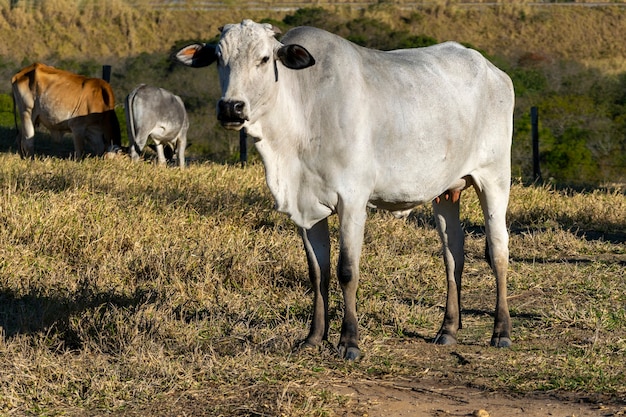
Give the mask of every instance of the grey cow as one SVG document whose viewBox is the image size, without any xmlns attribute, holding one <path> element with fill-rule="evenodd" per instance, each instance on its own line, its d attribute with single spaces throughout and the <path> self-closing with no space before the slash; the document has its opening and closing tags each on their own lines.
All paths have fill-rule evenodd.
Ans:
<svg viewBox="0 0 626 417">
<path fill-rule="evenodd" d="M 344 313 L 338 352 L 347 360 L 360 357 L 356 303 L 360 258 L 368 205 L 402 214 L 417 205 L 432 202 L 443 250 L 448 292 L 443 324 L 433 342 L 454 345 L 460 326 L 461 274 L 464 262 L 464 234 L 459 220 L 460 192 L 471 185 L 477 193 L 484 213 L 489 256 L 496 279 L 497 291 L 492 346 L 510 347 L 511 324 L 507 301 L 508 233 L 505 219 L 510 189 L 510 152 L 513 124 L 514 92 L 511 79 L 478 52 L 450 42 L 430 47 L 383 52 L 364 48 L 325 31 L 310 27 L 293 28 L 278 42 L 274 27 L 246 20 L 239 24 L 224 25 L 218 45 L 198 44 L 183 48 L 175 55 L 181 63 L 198 68 L 216 62 L 223 97 L 217 102 L 217 118 L 226 129 L 243 129 L 253 138 L 266 168 L 266 180 L 279 211 L 286 213 L 301 229 L 313 292 L 313 319 L 304 345 L 318 345 L 328 337 L 330 254 L 328 216 L 338 214 L 340 243 L 337 273 L 344 299 Z"/>
<path fill-rule="evenodd" d="M 138 160 L 149 137 L 155 142 L 159 165 L 166 165 L 164 146 L 171 146 L 176 149 L 180 169 L 185 167 L 185 159 L 184 155 L 187 142 L 187 132 L 189 125 L 187 113 L 183 102 L 180 97 L 162 88 L 140 84 L 126 98 L 126 105 L 125 109 L 129 142 L 129 151 L 133 160 Z"/>
</svg>

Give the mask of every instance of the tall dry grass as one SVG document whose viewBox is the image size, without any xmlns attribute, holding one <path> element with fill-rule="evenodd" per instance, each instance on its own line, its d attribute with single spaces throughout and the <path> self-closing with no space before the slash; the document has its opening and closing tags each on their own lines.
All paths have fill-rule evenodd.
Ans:
<svg viewBox="0 0 626 417">
<path fill-rule="evenodd" d="M 543 389 L 558 396 L 584 392 L 584 397 L 626 401 L 625 361 L 626 197 L 618 191 L 563 192 L 547 187 L 513 186 L 509 215 L 511 231 L 511 260 L 509 290 L 515 346 L 508 351 L 488 348 L 495 297 L 493 277 L 483 257 L 484 237 L 478 202 L 473 192 L 463 193 L 462 218 L 467 231 L 464 289 L 464 324 L 458 347 L 440 347 L 429 344 L 442 319 L 445 289 L 440 246 L 428 206 L 420 207 L 404 222 L 384 212 L 369 212 L 358 305 L 364 358 L 355 364 L 339 360 L 332 346 L 337 343 L 341 316 L 340 294 L 336 280 L 331 287 L 331 342 L 317 350 L 294 353 L 291 347 L 306 336 L 311 308 L 305 257 L 295 227 L 274 209 L 259 163 L 244 168 L 213 163 L 191 164 L 188 170 L 160 169 L 149 163 L 87 159 L 81 162 L 52 158 L 23 161 L 17 155 L 1 154 L 0 167 L 0 413 L 8 415 L 336 415 L 355 406 L 351 399 L 337 394 L 333 385 L 356 379 L 435 378 L 524 393 Z M 337 221 L 331 221 L 335 262 Z M 470 360 L 460 366 L 453 353 Z"/>
</svg>

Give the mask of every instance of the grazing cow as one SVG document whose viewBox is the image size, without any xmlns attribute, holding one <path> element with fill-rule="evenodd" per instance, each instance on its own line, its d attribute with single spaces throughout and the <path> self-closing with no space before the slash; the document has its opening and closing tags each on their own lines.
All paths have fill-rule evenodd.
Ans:
<svg viewBox="0 0 626 417">
<path fill-rule="evenodd" d="M 183 101 L 179 97 L 164 89 L 140 84 L 126 98 L 126 105 L 125 110 L 126 114 L 130 153 L 133 160 L 137 160 L 144 148 L 149 137 L 155 142 L 159 165 L 165 165 L 167 161 L 164 145 L 176 148 L 180 168 L 185 168 L 185 159 L 184 155 L 187 143 L 186 133 L 189 125 L 188 118 Z"/>
<path fill-rule="evenodd" d="M 17 125 L 17 113 L 15 117 L 16 128 L 20 131 L 18 138 L 18 149 L 22 157 L 33 157 L 35 128 L 40 124 L 44 125 L 55 139 L 60 139 L 65 132 L 71 132 L 73 136 L 75 156 L 79 160 L 84 154 L 86 140 L 93 154 L 102 155 L 109 147 L 121 145 L 120 126 L 114 110 L 115 100 L 111 86 L 103 79 L 91 78 L 65 71 L 40 63 L 35 63 L 23 69 L 13 76 L 12 81 L 13 98 L 21 117 L 21 129 Z"/>
<path fill-rule="evenodd" d="M 265 165 L 266 179 L 279 211 L 286 213 L 301 229 L 313 291 L 314 308 L 310 331 L 303 345 L 318 345 L 328 337 L 328 299 L 330 268 L 330 244 L 327 217 L 336 212 L 339 218 L 340 249 L 337 272 L 345 303 L 338 352 L 346 359 L 359 358 L 356 300 L 360 258 L 368 204 L 400 214 L 417 205 L 431 201 L 443 247 L 448 293 L 443 323 L 433 342 L 454 345 L 460 324 L 461 274 L 464 262 L 464 235 L 459 219 L 459 199 L 461 191 L 471 185 L 478 194 L 484 214 L 490 259 L 496 278 L 497 295 L 492 346 L 509 347 L 511 327 L 507 302 L 508 234 L 505 219 L 510 188 L 510 150 L 512 135 L 514 92 L 510 78 L 475 51 L 452 42 L 424 48 L 384 52 L 363 48 L 325 31 L 309 27 L 293 28 L 279 41 L 275 39 L 276 30 L 270 25 L 247 21 L 223 26 L 218 44 L 189 45 L 176 53 L 177 61 L 196 68 L 217 61 L 222 96 L 217 105 L 217 118 L 226 129 L 243 129 L 252 137 Z"/>
</svg>

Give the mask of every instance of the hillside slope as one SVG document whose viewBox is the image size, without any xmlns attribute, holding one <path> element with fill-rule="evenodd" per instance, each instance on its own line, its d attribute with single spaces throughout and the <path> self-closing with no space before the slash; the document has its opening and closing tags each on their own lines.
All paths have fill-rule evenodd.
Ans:
<svg viewBox="0 0 626 417">
<path fill-rule="evenodd" d="M 0 29 L 4 42 L 0 43 L 0 55 L 7 61 L 20 62 L 56 58 L 64 59 L 73 58 L 105 59 L 167 50 L 173 42 L 183 39 L 209 39 L 217 34 L 219 26 L 246 18 L 270 18 L 280 20 L 294 10 L 277 6 L 273 9 L 231 7 L 219 10 L 196 10 L 190 7 L 153 9 L 141 4 L 132 5 L 121 0 L 84 2 L 79 8 L 74 0 L 50 0 L 31 7 L 24 5 L 11 8 L 8 0 L 0 2 Z M 617 5 L 600 7 L 561 5 L 502 4 L 496 5 L 425 5 L 412 8 L 396 6 L 386 2 L 374 3 L 365 9 L 346 6 L 346 2 L 324 2 L 325 7 L 346 18 L 370 18 L 389 25 L 393 30 L 406 30 L 415 34 L 426 34 L 440 40 L 452 39 L 470 43 L 489 53 L 514 57 L 530 52 L 574 60 L 593 65 L 606 64 L 607 68 L 623 70 L 626 51 L 623 35 L 626 31 L 626 7 Z"/>
<path fill-rule="evenodd" d="M 190 41 L 215 39 L 221 25 L 247 18 L 270 21 L 285 30 L 298 25 L 318 26 L 365 46 L 382 49 L 405 48 L 449 40 L 457 40 L 480 50 L 512 77 L 516 91 L 515 132 L 513 150 L 513 176 L 532 181 L 532 162 L 530 140 L 530 107 L 540 107 L 540 153 L 543 175 L 559 183 L 576 184 L 609 184 L 626 182 L 626 46 L 622 39 L 626 29 L 626 4 L 595 6 L 587 4 L 467 4 L 451 2 L 445 4 L 425 4 L 408 7 L 406 3 L 372 2 L 366 7 L 345 2 L 320 1 L 305 9 L 281 6 L 281 1 L 264 10 L 262 1 L 251 7 L 224 1 L 221 8 L 207 8 L 205 1 L 180 2 L 178 7 L 148 7 L 147 1 L 46 0 L 0 0 L 0 29 L 4 42 L 0 43 L 0 78 L 7 80 L 0 84 L 0 126 L 12 126 L 0 138 L 5 150 L 14 139 L 12 106 L 10 102 L 10 78 L 20 68 L 38 60 L 89 76 L 100 76 L 102 63 L 114 66 L 112 83 L 118 102 L 138 83 L 155 83 L 182 96 L 190 113 L 192 153 L 217 159 L 236 157 L 238 136 L 225 131 L 215 123 L 212 105 L 220 96 L 213 68 L 201 73 L 178 70 L 167 60 L 173 47 Z"/>
</svg>

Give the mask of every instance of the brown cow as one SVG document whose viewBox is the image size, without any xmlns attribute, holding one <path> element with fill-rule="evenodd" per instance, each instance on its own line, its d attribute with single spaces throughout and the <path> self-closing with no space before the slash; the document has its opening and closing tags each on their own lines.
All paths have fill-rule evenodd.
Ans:
<svg viewBox="0 0 626 417">
<path fill-rule="evenodd" d="M 120 125 L 114 110 L 115 100 L 111 86 L 103 79 L 91 78 L 65 71 L 40 63 L 35 63 L 23 69 L 13 76 L 12 83 L 14 102 L 20 113 L 22 122 L 18 142 L 19 153 L 23 157 L 32 157 L 34 153 L 34 143 L 35 127 L 41 124 L 47 128 L 54 138 L 60 139 L 64 132 L 71 132 L 74 140 L 75 157 L 79 159 L 84 155 L 86 139 L 92 152 L 101 156 L 108 148 L 114 145 L 121 146 Z M 17 114 L 15 122 L 17 127 Z"/>
</svg>

